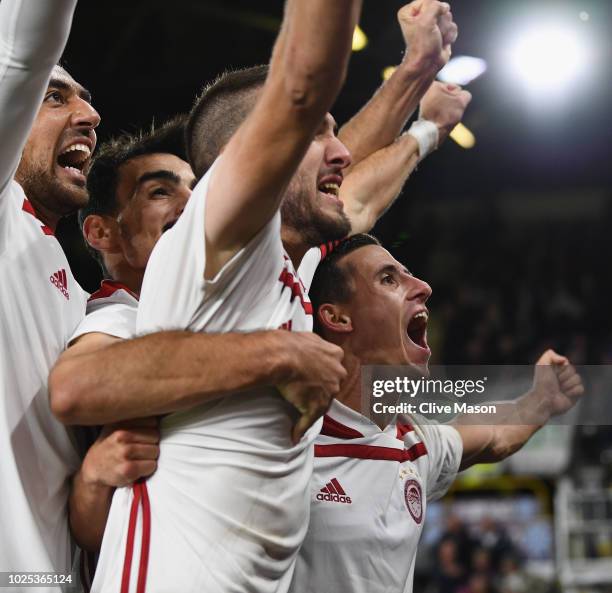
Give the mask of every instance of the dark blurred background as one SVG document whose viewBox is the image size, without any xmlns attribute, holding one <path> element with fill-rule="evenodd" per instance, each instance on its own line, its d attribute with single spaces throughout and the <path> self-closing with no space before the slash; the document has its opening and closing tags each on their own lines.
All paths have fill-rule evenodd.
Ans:
<svg viewBox="0 0 612 593">
<path fill-rule="evenodd" d="M 433 286 L 429 337 L 435 361 L 447 364 L 530 364 L 549 345 L 569 355 L 576 364 L 612 363 L 612 286 L 609 256 L 612 252 L 612 160 L 608 144 L 612 135 L 612 79 L 610 75 L 612 4 L 609 0 L 458 0 L 451 5 L 461 32 L 453 54 L 483 58 L 488 71 L 468 86 L 474 97 L 464 121 L 477 140 L 469 151 L 450 140 L 418 168 L 398 201 L 374 231 L 398 258 Z M 500 591 L 507 593 L 538 590 L 601 591 L 612 587 L 612 436 L 607 428 L 585 427 L 567 431 L 555 426 L 528 446 L 525 456 L 495 469 L 478 468 L 458 481 L 450 497 L 429 510 L 415 588 L 446 593 Z M 201 85 L 226 69 L 267 62 L 281 18 L 283 0 L 108 0 L 80 3 L 64 63 L 73 76 L 90 89 L 103 120 L 99 130 L 100 141 L 188 110 Z M 402 0 L 365 0 L 361 25 L 369 44 L 353 56 L 346 86 L 333 111 L 340 124 L 355 113 L 381 83 L 383 69 L 400 62 L 404 46 L 396 18 Z M 531 32 L 554 24 L 570 29 L 589 44 L 589 54 L 576 76 L 563 89 L 544 85 L 529 92 L 508 65 L 512 45 Z M 90 292 L 96 289 L 101 274 L 84 249 L 74 218 L 68 219 L 59 231 L 78 279 Z M 567 60 L 567 46 L 545 48 Z"/>
</svg>

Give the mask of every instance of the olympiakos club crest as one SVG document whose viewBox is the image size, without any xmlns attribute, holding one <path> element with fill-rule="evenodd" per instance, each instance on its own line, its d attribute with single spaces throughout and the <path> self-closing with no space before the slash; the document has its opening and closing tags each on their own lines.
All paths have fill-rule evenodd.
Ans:
<svg viewBox="0 0 612 593">
<path fill-rule="evenodd" d="M 415 479 L 410 479 L 405 482 L 404 491 L 404 495 L 407 508 L 414 521 L 419 525 L 422 521 L 423 515 L 422 496 L 422 492 L 420 484 Z"/>
</svg>

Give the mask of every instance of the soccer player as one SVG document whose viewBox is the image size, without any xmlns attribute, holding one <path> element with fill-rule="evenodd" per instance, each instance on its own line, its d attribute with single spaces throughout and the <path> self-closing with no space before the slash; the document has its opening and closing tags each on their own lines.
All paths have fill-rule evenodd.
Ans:
<svg viewBox="0 0 612 593">
<path fill-rule="evenodd" d="M 401 416 L 387 426 L 363 415 L 361 385 L 361 365 L 408 365 L 424 373 L 430 356 L 426 333 L 428 317 L 427 302 L 432 288 L 411 274 L 369 235 L 355 235 L 339 245 L 319 264 L 309 291 L 315 317 L 315 332 L 343 348 L 348 377 L 326 415 L 315 446 L 315 463 L 311 489 L 311 517 L 308 532 L 299 554 L 291 588 L 294 593 L 329 591 L 341 593 L 410 592 L 412 587 L 415 554 L 428 502 L 443 495 L 459 471 L 477 463 L 500 461 L 518 450 L 550 417 L 567 411 L 584 394 L 580 377 L 566 358 L 548 350 L 536 364 L 554 366 L 554 372 L 547 366 L 536 366 L 533 389 L 514 404 L 498 404 L 499 417 L 482 417 L 482 426 L 472 420 L 444 426 Z"/>
<path fill-rule="evenodd" d="M 325 115 L 341 86 L 350 53 L 351 38 L 360 10 L 360 1 L 291 0 L 287 3 L 284 23 L 274 50 L 269 76 L 258 102 L 215 165 L 198 183 L 180 219 L 159 240 L 149 260 L 142 287 L 137 329 L 151 332 L 177 328 L 211 332 L 246 331 L 283 328 L 310 331 L 309 303 L 292 264 L 281 244 L 279 204 L 303 159 L 302 173 L 315 176 L 315 185 L 336 185 L 350 157 L 334 136 L 331 117 Z M 292 427 L 300 414 L 272 389 L 250 390 L 164 417 L 162 424 L 163 447 L 156 473 L 145 483 L 115 492 L 92 590 L 101 591 L 138 584 L 149 591 L 286 591 L 296 555 L 308 522 L 309 502 L 305 494 L 311 472 L 313 439 L 321 424 L 317 421 L 299 442 L 291 441 Z M 296 386 L 311 398 L 329 400 L 329 392 L 317 377 L 315 384 Z M 321 192 L 320 197 L 337 204 L 337 198 Z M 200 155 L 200 148 L 191 145 L 191 155 Z M 292 399 L 301 413 L 299 398 Z"/>
<path fill-rule="evenodd" d="M 50 413 L 47 389 L 48 373 L 85 313 L 85 295 L 73 277 L 61 247 L 53 235 L 58 220 L 86 203 L 85 176 L 96 140 L 95 129 L 101 119 L 90 103 L 89 93 L 62 68 L 54 66 L 61 55 L 68 36 L 76 0 L 3 0 L 0 4 L 0 264 L 3 280 L 0 287 L 0 402 L 0 572 L 39 571 L 68 572 L 72 563 L 66 512 L 70 475 L 78 468 L 79 460 L 71 435 Z"/>
</svg>

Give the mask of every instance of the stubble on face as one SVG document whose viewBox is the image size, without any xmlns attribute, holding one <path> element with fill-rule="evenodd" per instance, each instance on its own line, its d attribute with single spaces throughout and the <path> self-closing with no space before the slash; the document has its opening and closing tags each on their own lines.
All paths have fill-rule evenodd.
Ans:
<svg viewBox="0 0 612 593">
<path fill-rule="evenodd" d="M 29 155 L 26 147 L 15 176 L 16 181 L 21 185 L 27 198 L 33 203 L 44 207 L 60 217 L 66 216 L 73 213 L 87 204 L 88 196 L 86 188 L 60 181 L 54 171 L 50 171 L 48 165 L 36 160 Z M 51 160 L 53 166 L 55 161 Z"/>
<path fill-rule="evenodd" d="M 310 247 L 318 246 L 326 242 L 345 238 L 351 232 L 351 224 L 344 210 L 340 209 L 332 213 L 326 212 L 323 208 L 316 187 L 306 174 L 298 170 L 289 185 L 282 203 L 281 210 L 282 224 L 294 230 L 302 237 L 304 244 Z"/>
</svg>

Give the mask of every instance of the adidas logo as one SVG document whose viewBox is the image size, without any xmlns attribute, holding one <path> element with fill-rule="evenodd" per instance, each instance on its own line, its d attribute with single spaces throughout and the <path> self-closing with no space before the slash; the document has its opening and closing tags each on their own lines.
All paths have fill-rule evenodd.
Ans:
<svg viewBox="0 0 612 593">
<path fill-rule="evenodd" d="M 348 496 L 336 478 L 334 478 L 317 493 L 316 499 L 320 501 L 327 501 L 348 504 L 352 504 L 351 498 Z"/>
<path fill-rule="evenodd" d="M 69 294 L 67 288 L 67 278 L 66 274 L 65 269 L 61 269 L 54 273 L 50 278 L 51 283 L 55 285 L 65 297 L 69 301 Z"/>
</svg>

